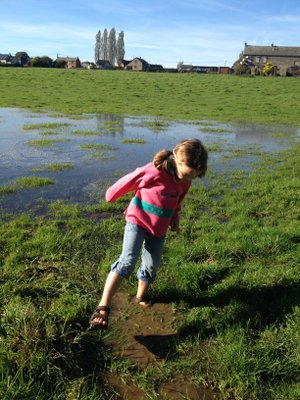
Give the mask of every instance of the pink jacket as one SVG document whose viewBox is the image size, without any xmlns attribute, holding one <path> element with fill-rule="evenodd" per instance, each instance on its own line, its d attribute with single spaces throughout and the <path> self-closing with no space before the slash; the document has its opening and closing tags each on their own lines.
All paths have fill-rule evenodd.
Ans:
<svg viewBox="0 0 300 400">
<path fill-rule="evenodd" d="M 121 178 L 106 190 L 106 201 L 113 202 L 120 197 L 134 190 L 135 194 L 125 212 L 126 220 L 143 227 L 155 236 L 159 237 L 165 235 L 172 220 L 179 221 L 179 214 L 182 200 L 188 191 L 191 185 L 191 181 L 185 181 L 176 183 L 173 176 L 163 169 L 156 169 L 152 162 L 139 168 Z"/>
</svg>

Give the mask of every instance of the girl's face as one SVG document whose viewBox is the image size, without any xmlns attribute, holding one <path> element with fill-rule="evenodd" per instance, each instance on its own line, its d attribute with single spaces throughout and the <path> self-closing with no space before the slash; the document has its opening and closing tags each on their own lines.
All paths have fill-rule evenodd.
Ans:
<svg viewBox="0 0 300 400">
<path fill-rule="evenodd" d="M 174 154 L 174 158 L 176 171 L 178 179 L 182 181 L 185 181 L 194 179 L 198 177 L 199 176 L 199 172 L 198 170 L 188 166 L 185 162 L 183 158 Z"/>
</svg>

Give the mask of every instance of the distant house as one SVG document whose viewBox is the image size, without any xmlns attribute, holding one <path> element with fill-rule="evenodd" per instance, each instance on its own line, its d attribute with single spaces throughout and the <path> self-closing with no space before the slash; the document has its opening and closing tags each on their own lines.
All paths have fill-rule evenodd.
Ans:
<svg viewBox="0 0 300 400">
<path fill-rule="evenodd" d="M 125 68 L 130 62 L 130 60 L 122 60 L 120 64 L 120 67 L 125 69 Z"/>
<path fill-rule="evenodd" d="M 128 63 L 124 69 L 128 70 L 137 71 L 149 71 L 150 69 L 150 64 L 143 59 L 141 58 L 134 58 L 133 60 Z"/>
<path fill-rule="evenodd" d="M 181 64 L 181 62 L 178 66 L 178 72 L 183 73 L 218 73 L 219 71 L 219 67 L 211 66 L 197 66 Z"/>
<path fill-rule="evenodd" d="M 187 64 L 179 63 L 178 66 L 178 72 L 183 73 L 187 73 L 192 72 L 193 66 L 191 64 Z"/>
<path fill-rule="evenodd" d="M 57 57 L 56 62 L 58 63 L 65 62 L 66 64 L 66 68 L 79 68 L 81 67 L 81 63 L 79 58 L 77 57 Z"/>
<path fill-rule="evenodd" d="M 192 66 L 191 72 L 198 73 L 218 73 L 219 71 L 219 67 L 211 66 Z"/>
<path fill-rule="evenodd" d="M 84 61 L 82 62 L 81 63 L 81 67 L 87 69 L 95 69 L 97 68 L 95 63 L 93 62 L 88 61 Z"/>
<path fill-rule="evenodd" d="M 164 71 L 163 67 L 161 65 L 155 64 L 151 64 L 141 58 L 135 58 L 127 64 L 127 65 L 123 68 L 127 70 L 138 71 L 156 72 L 160 72 Z"/>
<path fill-rule="evenodd" d="M 113 69 L 113 66 L 111 64 L 108 60 L 98 60 L 96 63 L 97 68 L 99 69 L 106 70 Z"/>
<path fill-rule="evenodd" d="M 4 65 L 8 64 L 8 63 L 12 56 L 10 55 L 12 54 L 0 54 L 0 63 Z"/>
<path fill-rule="evenodd" d="M 0 54 L 0 65 L 7 65 L 7 66 L 11 65 L 15 66 L 20 64 L 18 59 L 14 56 L 13 57 L 10 53 L 8 54 Z"/>
<path fill-rule="evenodd" d="M 243 62 L 250 67 L 253 71 L 257 69 L 262 70 L 263 66 L 267 63 L 272 64 L 277 73 L 282 76 L 286 76 L 289 70 L 294 68 L 300 67 L 300 47 L 276 46 L 273 44 L 270 46 L 260 46 L 248 45 L 246 42 L 244 46 L 243 57 Z"/>
<path fill-rule="evenodd" d="M 150 71 L 153 72 L 164 72 L 164 69 L 162 65 L 158 64 L 150 64 Z"/>
<path fill-rule="evenodd" d="M 225 66 L 220 66 L 222 67 L 218 67 L 218 73 L 221 74 L 231 74 L 233 71 L 233 69 L 229 67 Z"/>
</svg>

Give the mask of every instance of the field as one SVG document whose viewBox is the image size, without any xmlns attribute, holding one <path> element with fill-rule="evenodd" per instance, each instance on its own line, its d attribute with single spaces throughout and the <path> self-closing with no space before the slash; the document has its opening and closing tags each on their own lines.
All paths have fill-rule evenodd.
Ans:
<svg viewBox="0 0 300 400">
<path fill-rule="evenodd" d="M 168 234 L 160 275 L 150 291 L 155 302 L 168 304 L 173 330 L 166 345 L 169 352 L 160 360 L 141 367 L 124 354 L 111 353 L 108 343 L 122 341 L 128 327 L 133 328 L 136 316 L 133 306 L 114 317 L 109 331 L 104 333 L 86 332 L 89 317 L 95 306 L 111 263 L 120 251 L 124 223 L 122 212 L 128 203 L 128 197 L 113 204 L 78 205 L 57 201 L 52 203 L 46 215 L 7 215 L 2 211 L 0 229 L 0 306 L 1 314 L 0 337 L 0 397 L 4 400 L 38 399 L 95 400 L 118 399 L 117 387 L 108 383 L 114 381 L 129 386 L 144 399 L 197 399 L 191 393 L 175 398 L 162 393 L 159 389 L 169 381 L 210 390 L 203 399 L 250 400 L 295 400 L 300 398 L 300 239 L 299 226 L 300 214 L 299 197 L 300 189 L 299 134 L 292 139 L 290 148 L 274 154 L 256 153 L 259 160 L 250 171 L 208 172 L 209 185 L 195 185 L 183 204 L 180 235 Z M 300 80 L 291 78 L 158 74 L 114 72 L 0 68 L 0 107 L 21 107 L 39 111 L 52 111 L 80 117 L 84 113 L 108 113 L 152 116 L 157 118 L 226 121 L 249 121 L 267 124 L 287 124 L 300 127 Z M 128 300 L 135 292 L 135 276 L 123 285 L 122 294 Z M 256 149 L 241 149 L 238 157 L 247 156 Z"/>
<path fill-rule="evenodd" d="M 300 104 L 299 100 L 300 80 L 296 79 L 234 76 L 190 74 L 130 73 L 123 71 L 113 71 L 38 69 L 26 69 L 0 68 L 0 84 L 1 90 L 0 107 L 24 107 L 39 111 L 52 110 L 68 114 L 95 113 L 104 113 L 140 115 L 147 115 L 174 119 L 179 118 L 198 120 L 203 119 L 222 121 L 249 121 L 265 123 L 275 123 L 300 124 Z"/>
</svg>

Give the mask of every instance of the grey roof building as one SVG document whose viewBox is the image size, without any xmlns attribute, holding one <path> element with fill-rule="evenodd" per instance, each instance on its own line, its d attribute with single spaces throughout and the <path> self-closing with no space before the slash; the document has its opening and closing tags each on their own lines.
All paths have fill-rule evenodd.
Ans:
<svg viewBox="0 0 300 400">
<path fill-rule="evenodd" d="M 278 74 L 282 76 L 286 76 L 289 69 L 296 67 L 300 67 L 300 47 L 278 46 L 273 44 L 270 46 L 259 46 L 249 45 L 245 43 L 243 54 L 244 58 L 255 68 L 262 69 L 263 65 L 267 63 L 271 63 L 275 67 Z"/>
</svg>

